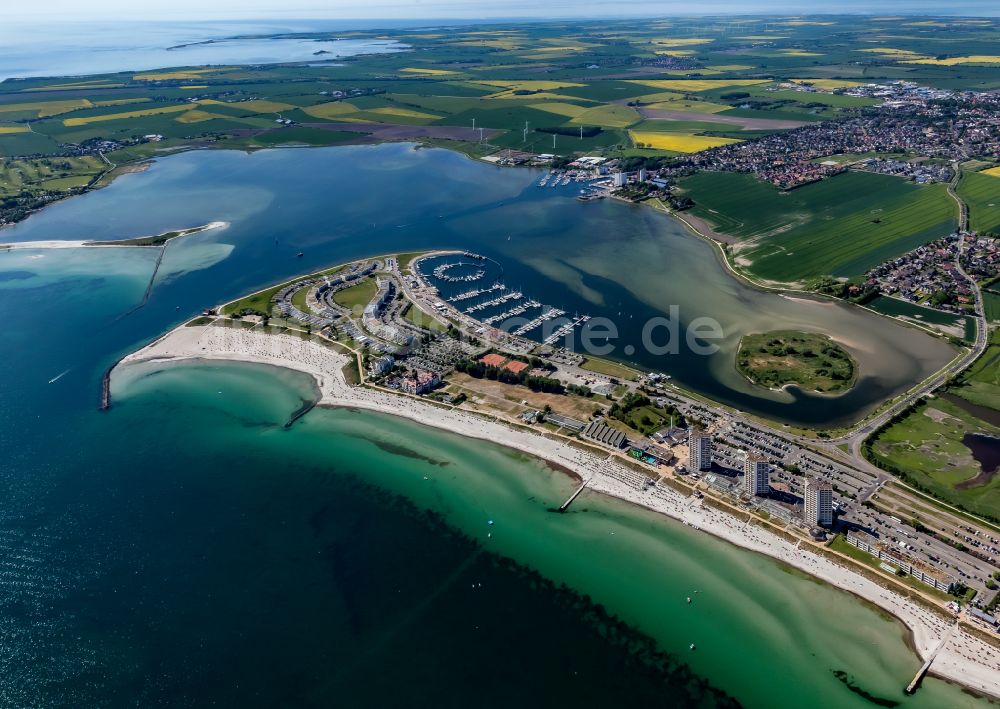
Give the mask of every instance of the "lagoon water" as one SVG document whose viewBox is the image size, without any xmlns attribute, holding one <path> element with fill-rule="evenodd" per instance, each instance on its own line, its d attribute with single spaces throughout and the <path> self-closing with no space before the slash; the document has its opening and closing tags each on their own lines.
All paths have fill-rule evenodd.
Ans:
<svg viewBox="0 0 1000 709">
<path fill-rule="evenodd" d="M 58 239 L 126 238 L 221 220 L 232 226 L 171 245 L 148 309 L 162 314 L 179 307 L 177 316 L 143 317 L 136 324 L 136 343 L 158 335 L 164 324 L 279 280 L 355 258 L 394 251 L 441 248 L 473 249 L 502 263 L 507 285 L 568 312 L 607 317 L 618 326 L 613 355 L 670 374 L 681 384 L 742 409 L 790 422 L 829 426 L 855 420 L 887 396 L 902 391 L 939 368 L 955 354 L 945 342 L 855 307 L 752 290 L 726 274 L 710 245 L 688 234 L 674 219 L 653 210 L 609 201 L 583 204 L 575 200 L 576 188 L 536 188 L 539 172 L 488 167 L 451 152 L 393 145 L 256 152 L 191 152 L 158 161 L 148 172 L 121 177 L 110 188 L 53 206 L 0 235 L 0 242 Z M 826 333 L 846 347 L 859 363 L 860 380 L 851 392 L 835 397 L 771 391 L 750 385 L 735 369 L 735 353 L 742 334 L 779 329 L 801 329 Z M 650 319 L 668 315 L 676 305 L 681 328 L 704 315 L 718 321 L 724 335 L 714 356 L 697 355 L 682 341 L 677 354 L 652 355 L 643 345 L 642 328 Z M 656 330 L 655 342 L 666 343 L 665 330 Z"/>
<path fill-rule="evenodd" d="M 482 179 L 480 166 L 448 153 L 385 146 L 328 150 L 189 154 L 163 160 L 145 174 L 126 176 L 109 189 L 58 205 L 3 234 L 4 239 L 123 237 L 224 219 L 233 227 L 172 244 L 148 306 L 125 315 L 141 299 L 155 255 L 146 249 L 26 250 L 0 254 L 0 350 L 7 374 L 0 385 L 0 704 L 17 706 L 166 705 L 506 706 L 520 704 L 787 707 L 838 706 L 972 707 L 985 703 L 933 678 L 909 699 L 901 690 L 920 662 L 906 647 L 901 626 L 848 596 L 669 520 L 587 493 L 566 516 L 549 512 L 573 488 L 573 480 L 513 452 L 380 414 L 315 409 L 287 430 L 282 424 L 314 391 L 303 375 L 255 365 L 187 363 L 117 384 L 111 412 L 96 411 L 100 376 L 107 364 L 203 307 L 295 273 L 353 256 L 405 248 L 467 245 L 490 251 L 528 286 L 598 308 L 592 288 L 610 303 L 631 291 L 585 269 L 587 249 L 614 242 L 628 265 L 644 259 L 652 285 L 672 282 L 671 268 L 688 253 L 709 254 L 697 275 L 711 274 L 711 254 L 651 213 L 613 205 L 579 205 L 567 194 L 529 188 L 531 174 L 501 170 Z M 552 255 L 559 216 L 581 229 Z M 721 280 L 703 299 L 747 297 Z M 523 242 L 513 253 L 504 244 L 507 231 Z"/>
</svg>

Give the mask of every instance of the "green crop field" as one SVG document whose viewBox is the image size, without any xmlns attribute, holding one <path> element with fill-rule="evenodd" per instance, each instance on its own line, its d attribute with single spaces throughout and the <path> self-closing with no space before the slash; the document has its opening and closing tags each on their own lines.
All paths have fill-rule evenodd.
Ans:
<svg viewBox="0 0 1000 709">
<path fill-rule="evenodd" d="M 1000 292 L 985 290 L 983 294 L 984 313 L 987 320 L 996 323 L 1000 323 Z"/>
<path fill-rule="evenodd" d="M 873 266 L 948 233 L 955 228 L 956 209 L 943 184 L 920 187 L 896 177 L 849 171 L 786 193 L 744 174 L 702 172 L 680 183 L 695 203 L 693 213 L 713 223 L 718 230 L 741 238 L 734 250 L 747 271 L 760 278 L 781 282 L 799 282 L 820 276 L 857 277 Z"/>
<path fill-rule="evenodd" d="M 1000 175 L 991 175 L 980 172 L 963 173 L 957 189 L 959 195 L 969 206 L 970 227 L 978 232 L 1000 231 Z"/>
</svg>

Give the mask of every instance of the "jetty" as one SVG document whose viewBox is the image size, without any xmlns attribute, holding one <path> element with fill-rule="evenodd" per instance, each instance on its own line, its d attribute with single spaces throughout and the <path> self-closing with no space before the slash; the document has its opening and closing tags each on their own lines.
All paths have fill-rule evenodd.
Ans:
<svg viewBox="0 0 1000 709">
<path fill-rule="evenodd" d="M 533 300 L 528 300 L 510 309 L 495 315 L 486 318 L 481 321 L 485 324 L 492 325 L 505 319 L 519 315 L 535 307 L 541 307 L 540 302 Z"/>
<path fill-rule="evenodd" d="M 564 336 L 569 334 L 578 326 L 584 323 L 590 319 L 590 316 L 587 315 L 579 317 L 575 320 L 560 327 L 555 332 L 544 339 L 542 344 L 549 345 L 554 343 Z"/>
<path fill-rule="evenodd" d="M 546 321 L 565 314 L 565 311 L 550 306 L 548 309 L 528 323 L 516 329 L 512 334 L 516 336 L 520 336 L 538 327 Z"/>
<path fill-rule="evenodd" d="M 476 312 L 500 305 L 513 300 L 520 300 L 525 296 L 519 291 L 511 291 L 491 300 L 483 302 L 467 308 L 465 312 L 470 314 Z"/>
<path fill-rule="evenodd" d="M 488 288 L 478 289 L 473 289 L 448 298 L 447 301 L 452 303 L 456 303 L 500 290 L 507 289 L 504 283 L 497 283 Z"/>
<path fill-rule="evenodd" d="M 561 513 L 564 513 L 581 493 L 582 493 L 594 476 L 592 476 L 586 479 L 557 510 Z"/>
<path fill-rule="evenodd" d="M 956 621 L 948 630 L 936 646 L 929 655 L 905 689 L 906 695 L 911 695 L 915 693 L 922 680 L 930 668 L 939 651 L 944 647 L 958 627 L 958 621 Z"/>
</svg>

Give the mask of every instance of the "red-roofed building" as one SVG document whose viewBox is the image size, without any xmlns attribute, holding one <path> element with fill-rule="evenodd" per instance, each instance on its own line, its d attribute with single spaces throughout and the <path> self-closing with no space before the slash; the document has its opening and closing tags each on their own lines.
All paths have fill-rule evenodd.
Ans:
<svg viewBox="0 0 1000 709">
<path fill-rule="evenodd" d="M 500 368 L 507 362 L 507 358 L 499 354 L 491 353 L 482 357 L 479 361 L 487 366 L 492 367 Z"/>
</svg>

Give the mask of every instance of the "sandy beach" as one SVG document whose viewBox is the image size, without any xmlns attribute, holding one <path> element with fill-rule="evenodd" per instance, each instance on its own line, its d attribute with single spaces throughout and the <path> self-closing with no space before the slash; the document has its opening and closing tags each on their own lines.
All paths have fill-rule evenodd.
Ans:
<svg viewBox="0 0 1000 709">
<path fill-rule="evenodd" d="M 318 405 L 360 408 L 401 416 L 465 436 L 496 442 L 569 469 L 588 482 L 588 489 L 634 503 L 694 527 L 746 549 L 765 554 L 868 601 L 900 619 L 911 631 L 913 645 L 922 659 L 929 657 L 953 625 L 941 615 L 880 585 L 832 559 L 817 554 L 758 525 L 748 523 L 662 484 L 647 488 L 644 476 L 606 456 L 582 450 L 568 443 L 464 411 L 427 404 L 419 400 L 366 387 L 348 385 L 341 371 L 349 358 L 321 344 L 286 334 L 269 334 L 251 329 L 213 326 L 181 326 L 146 347 L 122 359 L 111 378 L 114 391 L 115 376 L 132 365 L 198 359 L 241 361 L 270 364 L 312 374 L 322 394 Z M 1000 698 L 1000 650 L 959 627 L 938 651 L 929 673 L 981 693 Z M 901 684 L 908 684 L 911 677 L 900 678 Z"/>
</svg>

